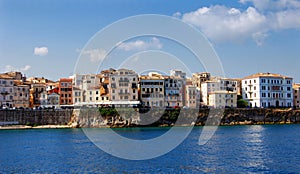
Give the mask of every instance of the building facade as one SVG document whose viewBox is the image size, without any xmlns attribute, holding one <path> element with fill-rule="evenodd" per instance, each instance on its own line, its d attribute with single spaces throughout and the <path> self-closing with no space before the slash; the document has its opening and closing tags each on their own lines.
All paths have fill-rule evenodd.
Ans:
<svg viewBox="0 0 300 174">
<path fill-rule="evenodd" d="M 131 102 L 134 101 L 139 101 L 138 98 L 138 74 L 133 71 L 133 70 L 124 69 L 120 69 L 110 74 L 109 81 L 109 90 L 110 98 L 113 104 L 118 105 L 126 105 L 126 103 L 130 104 L 131 103 L 139 103 L 137 102 Z"/>
<path fill-rule="evenodd" d="M 210 105 L 209 102 L 209 94 L 216 91 L 231 92 L 238 94 L 242 92 L 239 91 L 241 91 L 239 86 L 240 82 L 238 79 L 234 79 L 217 77 L 211 77 L 211 79 L 202 83 L 201 86 L 201 101 L 202 101 L 204 105 Z"/>
<path fill-rule="evenodd" d="M 300 108 L 300 84 L 294 84 L 293 87 L 294 103 L 294 107 L 299 108 Z"/>
<path fill-rule="evenodd" d="M 73 91 L 72 93 L 73 88 L 72 83 L 72 79 L 70 78 L 61 78 L 59 81 L 59 87 L 60 101 L 60 105 L 72 105 L 73 103 Z"/>
<path fill-rule="evenodd" d="M 164 79 L 162 75 L 157 73 L 151 72 L 153 73 L 149 73 L 148 76 L 140 76 L 140 99 L 143 106 L 154 107 L 163 107 L 165 106 L 164 99 Z"/>
<path fill-rule="evenodd" d="M 184 83 L 182 79 L 183 78 L 171 76 L 166 76 L 164 77 L 165 95 L 165 106 L 170 107 L 182 107 L 184 103 L 183 90 Z"/>
<path fill-rule="evenodd" d="M 13 107 L 14 91 L 13 93 L 14 85 L 13 78 L 6 74 L 0 74 L 0 108 L 4 107 L 7 108 L 11 108 Z"/>
<path fill-rule="evenodd" d="M 18 108 L 28 108 L 30 105 L 29 100 L 30 102 L 30 87 L 31 86 L 22 84 L 16 83 L 15 82 L 14 88 L 13 107 Z"/>
<path fill-rule="evenodd" d="M 201 84 L 205 82 L 210 80 L 211 78 L 211 77 L 210 73 L 206 72 L 201 72 L 203 73 L 193 73 L 192 76 L 192 84 L 198 88 L 199 89 L 201 88 Z"/>
<path fill-rule="evenodd" d="M 209 102 L 208 106 L 215 108 L 226 108 L 224 107 L 236 108 L 237 106 L 237 94 L 236 92 L 224 91 L 216 91 L 209 93 Z"/>
<path fill-rule="evenodd" d="M 248 103 L 250 107 L 262 107 L 266 108 L 273 107 L 293 107 L 293 89 L 292 91 L 293 78 L 285 76 L 279 74 L 265 73 L 258 73 L 253 75 L 246 77 L 242 80 L 242 87 L 243 97 Z"/>
<path fill-rule="evenodd" d="M 187 84 L 185 87 L 185 94 L 186 92 L 185 97 L 186 95 L 185 100 L 185 106 L 186 106 L 190 108 L 198 108 L 200 105 L 200 91 L 197 87 L 192 85 L 193 84 Z"/>
</svg>

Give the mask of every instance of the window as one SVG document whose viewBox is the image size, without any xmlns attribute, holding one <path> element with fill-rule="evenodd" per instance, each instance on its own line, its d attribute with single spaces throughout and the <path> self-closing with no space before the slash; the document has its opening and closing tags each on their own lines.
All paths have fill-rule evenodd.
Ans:
<svg viewBox="0 0 300 174">
<path fill-rule="evenodd" d="M 133 89 L 133 93 L 135 93 L 135 89 Z"/>
<path fill-rule="evenodd" d="M 99 99 L 97 96 L 96 98 L 97 102 Z"/>
<path fill-rule="evenodd" d="M 287 87 L 287 90 L 290 91 L 291 89 L 291 87 Z"/>
<path fill-rule="evenodd" d="M 287 98 L 291 98 L 291 94 L 287 94 Z"/>
<path fill-rule="evenodd" d="M 96 94 L 98 94 L 98 91 L 96 91 Z"/>
</svg>

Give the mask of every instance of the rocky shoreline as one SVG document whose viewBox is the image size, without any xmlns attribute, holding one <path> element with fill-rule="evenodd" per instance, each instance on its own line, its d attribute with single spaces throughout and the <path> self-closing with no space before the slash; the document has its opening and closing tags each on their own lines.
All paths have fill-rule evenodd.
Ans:
<svg viewBox="0 0 300 174">
<path fill-rule="evenodd" d="M 118 109 L 118 112 L 107 112 L 106 116 L 104 111 L 99 112 L 99 108 L 90 108 L 85 110 L 79 109 L 64 111 L 49 110 L 43 111 L 28 111 L 0 110 L 0 130 L 15 129 L 55 129 L 78 128 L 84 128 L 88 127 L 95 128 L 117 128 L 140 127 L 159 127 L 182 126 L 199 126 L 210 125 L 214 126 L 255 125 L 280 124 L 296 124 L 300 123 L 300 110 L 284 109 L 264 109 L 260 108 L 232 109 L 206 109 L 202 108 L 198 110 L 194 109 L 182 110 L 178 109 L 166 110 L 158 109 L 144 110 L 134 110 L 131 108 L 126 108 L 122 110 Z"/>
</svg>

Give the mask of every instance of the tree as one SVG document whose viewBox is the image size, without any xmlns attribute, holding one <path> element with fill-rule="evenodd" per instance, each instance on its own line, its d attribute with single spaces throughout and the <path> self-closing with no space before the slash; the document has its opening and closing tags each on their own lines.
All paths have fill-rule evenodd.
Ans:
<svg viewBox="0 0 300 174">
<path fill-rule="evenodd" d="M 237 102 L 237 107 L 240 108 L 246 108 L 248 106 L 248 102 L 245 100 L 241 98 L 241 100 L 240 98 Z"/>
</svg>

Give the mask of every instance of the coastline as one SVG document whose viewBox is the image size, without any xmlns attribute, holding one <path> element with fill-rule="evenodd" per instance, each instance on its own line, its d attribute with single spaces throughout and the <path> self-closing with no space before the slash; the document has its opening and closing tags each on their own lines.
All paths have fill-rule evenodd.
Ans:
<svg viewBox="0 0 300 174">
<path fill-rule="evenodd" d="M 73 127 L 70 125 L 41 125 L 37 126 L 19 125 L 9 125 L 5 126 L 0 126 L 0 131 L 3 130 L 18 130 L 37 129 L 69 129 L 86 128 L 84 127 Z M 180 125 L 175 125 L 161 124 L 163 125 L 151 126 L 137 126 L 139 125 L 133 126 L 115 126 L 117 125 L 112 126 L 108 126 L 90 127 L 93 128 L 110 128 L 114 129 L 125 128 L 141 128 L 145 127 L 146 128 L 151 127 L 155 128 L 164 127 L 187 127 L 191 126 L 198 127 L 203 127 L 206 125 L 186 125 L 188 124 Z M 227 124 L 214 125 L 217 126 L 242 126 L 261 125 L 292 125 L 297 124 L 299 123 L 285 122 L 278 122 L 280 123 L 272 122 L 260 122 L 256 123 L 250 122 L 237 122 L 233 123 Z"/>
<path fill-rule="evenodd" d="M 0 130 L 16 130 L 31 129 L 68 129 L 72 128 L 71 126 L 67 125 L 42 125 L 36 126 L 20 125 L 9 125 L 5 126 L 0 126 Z"/>
</svg>

